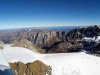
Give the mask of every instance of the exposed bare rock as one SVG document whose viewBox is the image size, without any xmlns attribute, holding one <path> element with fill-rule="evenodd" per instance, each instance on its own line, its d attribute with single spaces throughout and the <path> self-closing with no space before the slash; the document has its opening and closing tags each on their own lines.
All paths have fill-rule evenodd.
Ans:
<svg viewBox="0 0 100 75">
<path fill-rule="evenodd" d="M 100 34 L 100 26 L 95 25 L 95 26 L 84 27 L 82 28 L 77 28 L 68 32 L 66 31 L 50 31 L 43 29 L 45 30 L 41 29 L 43 30 L 33 29 L 21 29 L 20 31 L 20 29 L 17 31 L 15 31 L 11 32 L 13 31 L 5 32 L 0 32 L 0 40 L 4 42 L 5 43 L 11 43 L 15 41 L 21 42 L 20 41 L 24 39 L 25 39 L 31 42 L 32 43 L 27 44 L 27 48 L 32 49 L 32 47 L 30 46 L 28 46 L 32 44 L 33 44 L 37 47 L 35 48 L 39 48 L 39 49 L 41 48 L 45 51 L 42 51 L 47 53 L 50 52 L 65 52 L 78 51 L 75 49 L 81 49 L 79 50 L 83 49 L 82 44 L 81 46 L 81 42 L 84 37 L 88 37 L 99 36 Z M 24 46 L 25 48 L 25 44 L 23 44 Z M 60 50 L 61 49 L 63 50 Z"/>
<path fill-rule="evenodd" d="M 67 33 L 69 34 L 66 35 L 66 39 L 67 37 L 74 40 L 75 39 L 79 39 L 85 37 L 90 37 L 99 36 L 100 34 L 100 26 L 95 25 L 95 26 L 84 27 L 82 28 L 77 28 Z"/>
<path fill-rule="evenodd" d="M 45 47 L 43 48 L 47 47 L 50 47 L 51 46 L 56 42 L 62 41 L 60 37 L 59 39 L 57 32 L 43 32 L 39 33 L 36 41 L 35 44 L 38 44 L 36 45 L 43 47 L 41 48 Z"/>
<path fill-rule="evenodd" d="M 47 75 L 45 74 L 51 75 L 51 67 L 47 65 L 46 65 L 42 62 L 38 60 L 37 60 L 32 63 L 25 64 L 21 62 L 10 63 L 11 68 L 14 74 L 15 75 Z"/>
<path fill-rule="evenodd" d="M 0 43 L 0 49 L 3 49 L 4 44 L 1 40 Z"/>
<path fill-rule="evenodd" d="M 70 43 L 66 43 L 68 42 L 64 43 L 61 43 L 54 47 L 49 50 L 48 53 L 64 53 L 73 52 L 77 52 L 82 51 L 80 50 L 84 47 L 82 45 L 78 44 L 74 44 L 74 45 Z"/>
<path fill-rule="evenodd" d="M 14 74 L 15 75 L 23 75 L 27 73 L 25 73 L 26 71 L 27 66 L 23 63 L 21 62 L 16 62 L 14 63 L 10 63 L 11 68 Z"/>
<path fill-rule="evenodd" d="M 36 52 L 45 53 L 45 50 L 44 50 L 39 47 L 38 47 L 31 42 L 26 39 L 22 39 L 24 40 L 15 41 L 12 43 L 12 47 L 23 47 L 31 50 Z"/>
<path fill-rule="evenodd" d="M 46 30 L 42 31 L 37 31 L 31 30 L 30 32 L 27 28 L 27 30 L 22 30 L 14 32 L 0 32 L 0 40 L 4 42 L 5 43 L 14 43 L 12 42 L 17 41 L 17 45 L 18 44 L 20 45 L 18 46 L 23 46 L 20 44 L 18 42 L 22 43 L 22 41 L 20 40 L 26 39 L 30 41 L 32 43 L 38 48 L 41 48 L 47 50 L 50 48 L 48 47 L 52 47 L 56 42 L 60 42 L 64 40 L 63 36 L 64 38 L 64 36 L 62 32 L 50 31 L 44 31 Z M 28 42 L 30 44 L 28 45 L 28 43 L 27 45 L 27 49 L 28 47 L 29 46 L 29 49 L 31 44 Z M 24 44 L 22 45 L 24 46 L 26 45 Z"/>
</svg>

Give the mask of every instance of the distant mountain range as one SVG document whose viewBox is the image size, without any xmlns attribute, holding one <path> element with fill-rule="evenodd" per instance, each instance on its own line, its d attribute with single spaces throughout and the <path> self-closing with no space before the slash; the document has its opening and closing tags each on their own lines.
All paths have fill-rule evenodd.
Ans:
<svg viewBox="0 0 100 75">
<path fill-rule="evenodd" d="M 14 32 L 22 30 L 26 30 L 24 29 L 28 30 L 26 29 L 32 30 L 30 29 L 35 30 L 43 30 L 56 31 L 69 31 L 74 29 L 80 26 L 55 26 L 53 27 L 31 27 L 23 28 L 19 28 L 7 29 L 0 29 L 0 32 L 5 32 L 5 31 L 9 32 L 10 31 Z"/>
<path fill-rule="evenodd" d="M 95 25 L 93 26 L 84 27 L 72 26 L 57 27 L 41 28 L 27 28 L 17 29 L 5 30 L 1 30 L 0 33 L 0 40 L 4 42 L 5 43 L 13 43 L 15 41 L 20 41 L 24 39 L 25 39 L 31 42 L 31 43 L 44 50 L 43 52 L 48 53 L 59 53 L 74 52 L 78 52 L 82 50 L 83 49 L 89 49 L 87 48 L 86 47 L 86 46 L 82 44 L 83 38 L 88 37 L 96 37 L 100 36 L 100 26 Z M 96 51 L 97 54 L 100 51 Z M 91 50 L 93 51 L 95 52 L 95 50 Z M 89 51 L 90 51 L 90 50 L 86 50 Z"/>
</svg>

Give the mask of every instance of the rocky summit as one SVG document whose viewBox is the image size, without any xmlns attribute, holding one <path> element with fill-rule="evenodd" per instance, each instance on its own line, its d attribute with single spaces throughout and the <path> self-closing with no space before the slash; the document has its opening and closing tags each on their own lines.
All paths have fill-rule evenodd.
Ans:
<svg viewBox="0 0 100 75">
<path fill-rule="evenodd" d="M 14 74 L 15 75 L 51 75 L 51 67 L 46 65 L 40 61 L 38 60 L 34 61 L 33 63 L 29 63 L 25 64 L 21 62 L 10 63 L 11 68 Z"/>
</svg>

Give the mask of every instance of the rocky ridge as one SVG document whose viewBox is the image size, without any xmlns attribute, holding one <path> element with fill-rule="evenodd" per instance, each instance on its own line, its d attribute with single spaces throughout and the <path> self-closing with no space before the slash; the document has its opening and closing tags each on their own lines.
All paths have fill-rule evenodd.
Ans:
<svg viewBox="0 0 100 75">
<path fill-rule="evenodd" d="M 85 49 L 83 45 L 82 44 L 82 39 L 85 37 L 90 37 L 99 36 L 100 34 L 100 27 L 96 25 L 92 26 L 84 27 L 79 27 L 73 30 L 69 31 L 56 31 L 42 30 L 26 29 L 18 30 L 20 31 L 10 32 L 12 31 L 8 32 L 0 32 L 0 40 L 4 42 L 5 43 L 11 43 L 15 41 L 19 41 L 25 39 L 29 41 L 33 44 L 37 46 L 38 47 L 39 47 L 45 51 L 42 52 L 49 53 L 58 53 L 73 52 L 78 52 L 82 50 L 83 49 Z"/>
<path fill-rule="evenodd" d="M 14 74 L 15 75 L 51 75 L 51 67 L 47 65 L 46 65 L 40 61 L 38 60 L 34 61 L 33 63 L 29 63 L 25 64 L 21 62 L 10 63 L 11 68 Z"/>
</svg>

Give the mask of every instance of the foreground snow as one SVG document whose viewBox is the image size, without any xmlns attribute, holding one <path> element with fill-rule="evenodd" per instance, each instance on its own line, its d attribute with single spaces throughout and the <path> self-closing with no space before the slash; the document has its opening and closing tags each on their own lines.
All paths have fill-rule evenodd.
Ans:
<svg viewBox="0 0 100 75">
<path fill-rule="evenodd" d="M 10 67 L 4 57 L 1 50 L 0 51 L 0 73 L 2 69 L 3 72 L 5 69 L 9 69 Z"/>
<path fill-rule="evenodd" d="M 46 64 L 50 65 L 52 68 L 52 75 L 100 75 L 100 58 L 95 56 L 89 55 L 82 52 L 78 53 L 67 53 L 51 54 L 40 54 L 24 48 L 16 47 L 11 47 L 7 45 L 6 45 L 3 50 L 3 53 L 6 58 L 7 58 L 8 62 L 13 62 L 20 61 L 24 63 L 27 63 L 32 62 L 36 60 L 40 60 Z"/>
<path fill-rule="evenodd" d="M 5 66 L 9 66 L 2 53 L 0 49 L 0 66 L 5 65 Z M 0 69 L 2 68 L 1 66 Z"/>
</svg>

